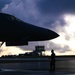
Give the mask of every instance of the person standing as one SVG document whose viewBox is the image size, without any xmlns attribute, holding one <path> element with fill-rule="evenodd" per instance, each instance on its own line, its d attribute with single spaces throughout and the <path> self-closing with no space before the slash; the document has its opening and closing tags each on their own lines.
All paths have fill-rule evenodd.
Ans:
<svg viewBox="0 0 75 75">
<path fill-rule="evenodd" d="M 51 71 L 55 71 L 55 56 L 56 56 L 53 49 L 51 51 L 51 56 L 50 65 L 50 69 Z"/>
</svg>

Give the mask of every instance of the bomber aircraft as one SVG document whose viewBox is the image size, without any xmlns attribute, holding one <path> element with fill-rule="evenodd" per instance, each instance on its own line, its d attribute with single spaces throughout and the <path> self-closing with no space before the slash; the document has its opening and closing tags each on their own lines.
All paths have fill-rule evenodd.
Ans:
<svg viewBox="0 0 75 75">
<path fill-rule="evenodd" d="M 28 45 L 28 42 L 35 41 L 43 41 L 53 39 L 59 36 L 57 33 L 51 30 L 44 28 L 33 25 L 25 22 L 12 15 L 4 13 L 0 13 L 0 42 L 2 42 L 0 46 L 2 46 L 2 45 L 5 41 L 6 46 L 17 46 L 24 45 Z"/>
</svg>

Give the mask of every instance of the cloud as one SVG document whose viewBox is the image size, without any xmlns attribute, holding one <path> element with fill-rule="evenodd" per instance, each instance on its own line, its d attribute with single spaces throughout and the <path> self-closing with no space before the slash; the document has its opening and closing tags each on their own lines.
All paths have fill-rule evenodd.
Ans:
<svg viewBox="0 0 75 75">
<path fill-rule="evenodd" d="M 41 0 L 41 1 L 37 3 L 38 7 L 38 8 L 41 12 L 41 13 L 46 15 L 50 14 L 56 16 L 56 14 L 59 15 L 66 13 L 68 13 L 72 12 L 70 13 L 75 12 L 74 10 L 75 8 L 75 1 L 73 0 L 55 0 L 57 1 L 53 0 Z"/>
<path fill-rule="evenodd" d="M 36 1 L 32 0 L 33 1 L 25 0 L 16 0 L 18 1 L 14 0 L 11 2 L 13 3 L 8 4 L 8 8 L 6 8 L 6 5 L 2 10 L 2 12 L 8 13 L 13 15 L 23 20 L 24 21 L 32 23 L 36 23 L 35 22 L 38 18 L 37 19 L 39 12 L 37 10 L 36 4 L 34 2 Z"/>
<path fill-rule="evenodd" d="M 74 41 L 74 37 L 75 35 L 71 35 L 75 33 L 73 30 L 72 32 L 74 33 L 68 33 L 71 32 L 70 29 L 70 28 L 72 24 L 69 24 L 68 23 L 69 20 L 70 23 L 70 18 L 72 17 L 70 17 L 68 21 L 67 21 L 66 22 L 65 17 L 69 16 L 69 15 L 66 14 L 70 14 L 70 15 L 75 13 L 75 1 L 73 0 L 30 0 L 32 1 L 28 0 L 11 0 L 13 1 L 9 4 L 6 4 L 4 8 L 3 7 L 2 12 L 11 14 L 17 17 L 26 22 L 39 26 L 47 28 L 57 32 L 58 34 L 59 32 L 60 37 L 55 39 L 51 41 L 37 42 L 33 42 L 29 43 L 29 46 L 18 46 L 22 49 L 25 50 L 29 49 L 27 50 L 32 50 L 36 49 L 34 48 L 35 46 L 40 44 L 41 45 L 45 45 L 47 51 L 48 50 L 55 49 L 56 51 L 60 53 L 64 53 L 69 52 L 74 49 L 74 47 L 70 45 L 70 41 L 71 43 L 73 39 Z M 67 16 L 64 17 L 64 15 L 67 15 Z M 72 23 L 74 21 L 71 22 Z"/>
<path fill-rule="evenodd" d="M 29 22 L 27 23 L 32 23 L 32 24 L 48 28 L 51 27 L 53 29 L 55 29 L 58 23 L 56 22 L 58 21 L 60 25 L 64 26 L 65 24 L 65 22 L 63 18 L 63 15 L 69 13 L 74 13 L 75 12 L 74 9 L 75 5 L 75 1 L 73 0 L 55 0 L 57 1 L 53 0 L 31 0 L 33 1 L 27 0 L 12 0 L 12 2 L 4 7 L 2 10 L 2 12 L 8 13 L 13 15 L 23 20 L 24 21 Z"/>
<path fill-rule="evenodd" d="M 6 4 L 10 4 L 11 0 L 0 0 L 0 12 L 1 10 Z"/>
<path fill-rule="evenodd" d="M 1 46 L 0 51 L 0 56 L 5 55 L 17 55 L 21 53 L 25 53 L 25 51 L 24 51 L 19 48 L 14 46 L 8 47 L 5 46 L 5 43 Z"/>
</svg>

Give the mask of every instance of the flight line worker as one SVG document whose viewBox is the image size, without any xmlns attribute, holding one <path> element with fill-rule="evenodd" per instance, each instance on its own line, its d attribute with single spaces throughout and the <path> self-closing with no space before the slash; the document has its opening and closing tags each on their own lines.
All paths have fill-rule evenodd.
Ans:
<svg viewBox="0 0 75 75">
<path fill-rule="evenodd" d="M 56 56 L 53 49 L 51 51 L 51 55 L 50 66 L 50 71 L 55 71 L 55 56 Z"/>
</svg>

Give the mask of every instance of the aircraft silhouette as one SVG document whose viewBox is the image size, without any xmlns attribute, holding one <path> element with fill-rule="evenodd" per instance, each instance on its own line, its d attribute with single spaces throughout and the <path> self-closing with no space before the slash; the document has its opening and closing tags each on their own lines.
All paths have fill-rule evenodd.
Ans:
<svg viewBox="0 0 75 75">
<path fill-rule="evenodd" d="M 4 42 L 6 43 L 6 46 L 17 46 L 24 45 L 28 45 L 28 42 L 33 41 L 41 41 L 48 40 L 58 37 L 59 35 L 55 32 L 51 30 L 44 28 L 36 26 L 33 25 L 28 23 L 24 22 L 21 20 L 12 15 L 4 13 L 0 13 L 0 41 L 2 42 L 1 45 L 1 47 Z"/>
</svg>

